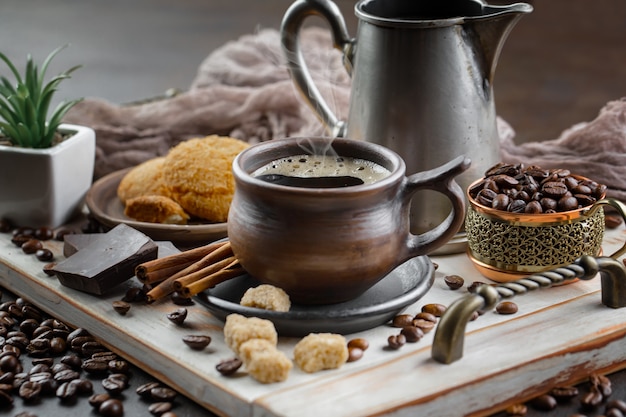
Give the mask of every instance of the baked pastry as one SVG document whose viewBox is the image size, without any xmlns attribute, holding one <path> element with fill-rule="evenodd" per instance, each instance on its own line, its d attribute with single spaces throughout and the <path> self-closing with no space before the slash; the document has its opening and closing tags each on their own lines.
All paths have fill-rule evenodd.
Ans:
<svg viewBox="0 0 626 417">
<path fill-rule="evenodd" d="M 160 195 L 143 195 L 126 200 L 124 215 L 138 221 L 144 222 L 168 224 L 177 224 L 182 225 L 187 223 L 189 216 L 178 203 L 168 197 Z"/>
<path fill-rule="evenodd" d="M 280 288 L 267 284 L 261 284 L 256 287 L 248 288 L 240 300 L 240 305 L 268 310 L 283 312 L 288 312 L 291 307 L 291 302 L 287 293 Z"/>
<path fill-rule="evenodd" d="M 117 192 L 118 198 L 125 204 L 130 199 L 147 195 L 154 195 L 169 196 L 170 194 L 163 180 L 163 165 L 165 161 L 165 157 L 158 157 L 146 161 L 129 170 L 124 176 L 118 185 Z"/>
<path fill-rule="evenodd" d="M 240 354 L 240 358 L 245 366 L 248 374 L 261 383 L 274 383 L 284 381 L 288 378 L 289 373 L 293 366 L 292 362 L 284 353 L 277 349 L 276 345 L 269 341 L 264 339 L 251 339 L 241 344 L 239 350 Z"/>
<path fill-rule="evenodd" d="M 343 335 L 328 333 L 311 333 L 299 341 L 294 348 L 294 360 L 298 367 L 305 372 L 312 373 L 327 369 L 336 369 L 343 365 L 348 360 L 348 352 L 347 343 Z"/>
<path fill-rule="evenodd" d="M 226 222 L 235 187 L 234 178 L 232 172 L 232 163 L 234 158 L 250 145 L 242 141 L 234 138 L 217 136 L 209 136 L 204 138 L 189 139 L 172 148 L 166 157 L 163 166 L 163 180 L 173 199 L 178 202 L 186 212 L 194 216 L 213 222 Z"/>
<path fill-rule="evenodd" d="M 255 317 L 248 318 L 239 314 L 233 313 L 226 316 L 225 324 L 223 329 L 225 341 L 228 347 L 239 356 L 240 352 L 240 346 L 247 341 L 253 339 L 264 339 L 276 346 L 277 345 L 278 337 L 274 324 L 268 320 Z"/>
</svg>

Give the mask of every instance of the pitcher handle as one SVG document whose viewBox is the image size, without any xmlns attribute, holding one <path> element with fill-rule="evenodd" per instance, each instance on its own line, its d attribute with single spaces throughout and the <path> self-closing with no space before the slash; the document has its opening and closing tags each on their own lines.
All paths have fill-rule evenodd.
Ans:
<svg viewBox="0 0 626 417">
<path fill-rule="evenodd" d="M 306 18 L 313 15 L 319 16 L 328 22 L 333 36 L 333 46 L 343 52 L 343 64 L 350 76 L 352 72 L 352 59 L 354 52 L 355 40 L 350 38 L 345 21 L 338 6 L 330 0 L 298 0 L 289 7 L 284 16 L 281 25 L 281 41 L 282 49 L 287 61 L 287 65 L 293 81 L 303 97 L 312 109 L 316 113 L 333 137 L 342 137 L 345 133 L 345 122 L 339 120 L 320 93 L 311 76 L 300 48 L 299 39 L 299 32 Z"/>
<path fill-rule="evenodd" d="M 415 192 L 427 189 L 439 192 L 448 197 L 452 204 L 452 209 L 444 221 L 431 230 L 418 235 L 410 235 L 407 244 L 407 258 L 428 254 L 449 241 L 459 230 L 464 222 L 466 206 L 464 192 L 454 178 L 468 169 L 471 163 L 470 159 L 460 155 L 455 159 L 437 168 L 413 174 L 406 178 L 404 204 L 408 207 Z"/>
</svg>

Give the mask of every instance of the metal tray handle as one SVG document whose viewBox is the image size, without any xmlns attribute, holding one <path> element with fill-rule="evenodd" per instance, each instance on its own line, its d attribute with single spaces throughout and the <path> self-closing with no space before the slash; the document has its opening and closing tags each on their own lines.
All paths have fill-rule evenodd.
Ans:
<svg viewBox="0 0 626 417">
<path fill-rule="evenodd" d="M 568 266 L 531 275 L 516 281 L 494 285 L 480 285 L 476 292 L 454 301 L 442 316 L 437 327 L 432 347 L 431 356 L 437 361 L 445 364 L 449 364 L 458 360 L 463 356 L 463 350 L 466 326 L 475 311 L 486 311 L 494 308 L 500 300 L 523 294 L 541 288 L 548 288 L 576 278 L 583 280 L 591 280 L 600 273 L 601 283 L 602 304 L 612 308 L 620 308 L 626 306 L 626 268 L 624 263 L 612 257 L 596 257 L 584 255 Z"/>
</svg>

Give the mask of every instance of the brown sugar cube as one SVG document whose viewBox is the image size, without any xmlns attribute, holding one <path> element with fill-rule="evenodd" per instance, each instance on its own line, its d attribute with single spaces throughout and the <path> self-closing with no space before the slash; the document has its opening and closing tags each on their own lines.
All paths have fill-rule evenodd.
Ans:
<svg viewBox="0 0 626 417">
<path fill-rule="evenodd" d="M 311 373 L 327 369 L 335 369 L 340 367 L 347 361 L 349 354 L 346 341 L 343 335 L 327 333 L 312 333 L 300 340 L 296 345 L 294 349 L 294 360 L 298 367 L 307 373 Z"/>
<path fill-rule="evenodd" d="M 280 288 L 266 284 L 262 284 L 256 287 L 250 288 L 244 293 L 239 305 L 269 310 L 283 312 L 287 312 L 290 310 L 291 306 L 290 298 L 286 292 Z"/>
<path fill-rule="evenodd" d="M 241 344 L 240 349 L 240 353 L 241 359 L 245 366 L 247 371 L 253 378 L 262 383 L 272 383 L 281 382 L 286 380 L 293 365 L 291 361 L 283 352 L 279 351 L 273 343 L 264 339 L 251 339 Z"/>
<path fill-rule="evenodd" d="M 239 314 L 231 314 L 226 317 L 224 328 L 224 336 L 227 346 L 238 355 L 240 354 L 239 350 L 241 345 L 245 342 L 251 339 L 264 339 L 276 346 L 278 337 L 275 327 L 271 321 L 254 317 L 248 318 Z"/>
</svg>

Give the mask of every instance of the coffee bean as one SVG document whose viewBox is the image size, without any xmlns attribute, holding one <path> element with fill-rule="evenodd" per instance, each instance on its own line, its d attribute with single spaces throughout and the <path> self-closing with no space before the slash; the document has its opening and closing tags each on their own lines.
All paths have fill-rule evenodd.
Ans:
<svg viewBox="0 0 626 417">
<path fill-rule="evenodd" d="M 441 304 L 434 303 L 430 303 L 432 304 L 427 304 L 422 307 L 421 311 L 424 312 L 432 314 L 437 317 L 441 317 L 444 313 L 446 310 L 446 306 L 445 306 Z"/>
<path fill-rule="evenodd" d="M 171 402 L 156 402 L 149 405 L 148 410 L 150 413 L 156 416 L 161 416 L 165 413 L 170 412 L 173 406 Z"/>
<path fill-rule="evenodd" d="M 126 388 L 127 382 L 120 378 L 109 376 L 101 381 L 102 386 L 110 395 L 115 396 L 120 394 Z"/>
<path fill-rule="evenodd" d="M 82 362 L 81 369 L 90 374 L 100 374 L 108 372 L 108 362 L 103 360 L 92 359 L 88 359 Z"/>
<path fill-rule="evenodd" d="M 56 391 L 56 396 L 64 402 L 71 402 L 76 400 L 77 394 L 77 389 L 75 384 L 70 383 L 70 381 L 67 381 L 60 384 Z"/>
<path fill-rule="evenodd" d="M 586 408 L 594 408 L 600 404 L 601 404 L 604 399 L 603 395 L 600 391 L 597 386 L 592 385 L 588 393 L 583 396 L 580 401 L 582 406 Z"/>
<path fill-rule="evenodd" d="M 97 409 L 107 400 L 111 398 L 110 394 L 106 393 L 102 393 L 98 394 L 94 394 L 89 397 L 88 401 L 91 406 Z"/>
<path fill-rule="evenodd" d="M 614 399 L 609 401 L 608 401 L 606 405 L 607 408 L 617 409 L 623 413 L 626 413 L 626 401 L 619 399 Z"/>
<path fill-rule="evenodd" d="M 170 299 L 174 304 L 183 306 L 187 306 L 192 305 L 194 304 L 193 300 L 189 297 L 187 297 L 178 292 L 174 292 L 170 295 Z"/>
<path fill-rule="evenodd" d="M 359 360 L 363 357 L 364 351 L 361 349 L 357 347 L 349 347 L 348 350 L 348 357 L 347 362 L 354 362 Z"/>
<path fill-rule="evenodd" d="M 608 406 L 604 414 L 605 417 L 624 417 L 625 415 L 623 412 L 615 408 L 608 408 Z"/>
<path fill-rule="evenodd" d="M 115 373 L 128 373 L 130 369 L 130 365 L 127 361 L 123 360 L 121 360 L 115 359 L 117 360 L 112 360 L 108 362 L 108 368 L 110 372 Z"/>
<path fill-rule="evenodd" d="M 187 345 L 192 349 L 197 350 L 201 350 L 210 344 L 211 340 L 211 336 L 201 335 L 187 335 L 182 338 L 183 342 Z"/>
<path fill-rule="evenodd" d="M 568 188 L 566 184 L 562 182 L 551 181 L 543 184 L 541 190 L 543 194 L 551 197 L 555 197 L 559 198 L 563 196 L 568 192 Z"/>
<path fill-rule="evenodd" d="M 415 343 L 419 341 L 424 336 L 424 332 L 419 328 L 414 326 L 407 326 L 403 328 L 402 327 L 401 333 L 405 338 L 407 343 Z"/>
<path fill-rule="evenodd" d="M 543 207 L 542 207 L 540 202 L 535 200 L 527 203 L 524 212 L 528 214 L 541 214 L 543 211 Z"/>
<path fill-rule="evenodd" d="M 153 389 L 161 386 L 161 384 L 157 382 L 148 382 L 137 387 L 136 392 L 138 395 L 142 397 L 147 399 L 150 398 L 151 394 L 151 390 Z"/>
<path fill-rule="evenodd" d="M 444 277 L 444 281 L 449 288 L 453 290 L 456 290 L 460 288 L 464 285 L 464 280 L 461 276 L 457 275 L 449 275 Z"/>
<path fill-rule="evenodd" d="M 574 386 L 559 386 L 553 388 L 549 393 L 559 402 L 565 402 L 577 397 L 579 394 L 579 389 Z"/>
<path fill-rule="evenodd" d="M 174 323 L 179 326 L 183 324 L 187 316 L 188 312 L 186 308 L 180 308 L 176 310 L 167 314 L 167 318 Z"/>
<path fill-rule="evenodd" d="M 131 306 L 128 302 L 119 300 L 115 300 L 117 301 L 113 301 L 112 305 L 114 310 L 119 314 L 123 316 L 127 314 L 131 307 Z"/>
<path fill-rule="evenodd" d="M 99 406 L 98 411 L 102 416 L 107 417 L 119 417 L 124 415 L 124 409 L 123 404 L 120 400 L 111 398 L 106 400 Z"/>
<path fill-rule="evenodd" d="M 611 382 L 609 378 L 603 375 L 597 374 L 592 374 L 590 377 L 590 382 L 593 387 L 597 388 L 599 392 L 604 396 L 602 397 L 607 397 L 611 395 L 612 391 L 612 386 Z"/>
<path fill-rule="evenodd" d="M 170 388 L 161 386 L 150 389 L 150 398 L 155 401 L 167 401 L 171 402 L 176 398 L 177 392 Z"/>
<path fill-rule="evenodd" d="M 71 369 L 67 369 L 58 372 L 54 374 L 54 378 L 57 382 L 61 383 L 68 382 L 74 379 L 77 379 L 81 376 L 78 372 Z"/>
<path fill-rule="evenodd" d="M 508 195 L 504 194 L 498 194 L 493 198 L 492 202 L 491 207 L 497 210 L 507 210 L 508 207 L 510 203 L 510 199 Z"/>
<path fill-rule="evenodd" d="M 422 312 L 417 313 L 414 318 L 414 320 L 423 320 L 430 321 L 434 323 L 437 323 L 438 319 L 434 314 L 422 311 Z"/>
<path fill-rule="evenodd" d="M 478 288 L 479 287 L 483 285 L 488 285 L 484 282 L 480 281 L 474 281 L 467 287 L 467 291 L 470 293 L 476 293 L 476 292 Z"/>
<path fill-rule="evenodd" d="M 358 348 L 362 350 L 363 351 L 367 350 L 369 347 L 369 343 L 367 339 L 361 338 L 355 338 L 348 341 L 347 346 L 349 348 Z"/>
<path fill-rule="evenodd" d="M 41 386 L 39 383 L 31 381 L 26 381 L 20 385 L 19 389 L 18 394 L 24 401 L 29 402 L 33 402 L 39 399 L 41 391 Z"/>
<path fill-rule="evenodd" d="M 60 363 L 64 364 L 75 370 L 77 370 L 81 369 L 82 364 L 82 360 L 79 356 L 74 354 L 64 356 L 60 359 Z"/>
<path fill-rule="evenodd" d="M 616 214 L 607 214 L 609 213 L 605 214 L 605 224 L 606 228 L 613 229 L 614 229 L 622 225 L 624 221 L 622 217 L 620 215 Z"/>
<path fill-rule="evenodd" d="M 392 335 L 388 337 L 388 347 L 392 349 L 399 349 L 406 344 L 406 338 L 403 334 L 399 334 L 397 335 Z"/>
<path fill-rule="evenodd" d="M 93 384 L 90 380 L 86 379 L 82 379 L 78 378 L 80 379 L 75 379 L 69 382 L 75 386 L 77 394 L 82 395 L 89 395 L 93 393 Z"/>
<path fill-rule="evenodd" d="M 40 227 L 36 229 L 35 229 L 33 234 L 35 238 L 44 241 L 52 239 L 54 235 L 54 231 L 51 228 L 47 227 Z"/>
<path fill-rule="evenodd" d="M 542 411 L 550 411 L 557 407 L 557 402 L 555 398 L 548 394 L 544 394 L 534 398 L 530 402 L 531 406 L 536 409 Z"/>
<path fill-rule="evenodd" d="M 40 261 L 43 262 L 51 262 L 54 258 L 54 254 L 50 249 L 46 248 L 39 248 L 35 253 L 36 258 Z"/>
<path fill-rule="evenodd" d="M 431 331 L 435 327 L 436 323 L 432 321 L 423 319 L 415 319 L 412 321 L 412 325 L 422 330 L 423 333 L 427 333 Z"/>
<path fill-rule="evenodd" d="M 497 313 L 506 315 L 510 314 L 514 314 L 518 311 L 518 307 L 514 302 L 508 301 L 502 301 L 496 305 L 495 309 Z"/>
<path fill-rule="evenodd" d="M 216 370 L 221 374 L 226 376 L 234 374 L 242 365 L 242 361 L 238 358 L 230 358 L 232 359 L 221 360 L 216 366 Z"/>
<path fill-rule="evenodd" d="M 412 316 L 408 314 L 399 314 L 394 317 L 392 321 L 392 325 L 393 327 L 402 328 L 411 325 L 412 319 L 413 321 L 413 316 Z"/>
<path fill-rule="evenodd" d="M 139 287 L 130 287 L 126 292 L 123 298 L 122 297 L 122 301 L 129 302 L 142 302 L 146 301 L 146 292 L 143 288 Z"/>
</svg>

